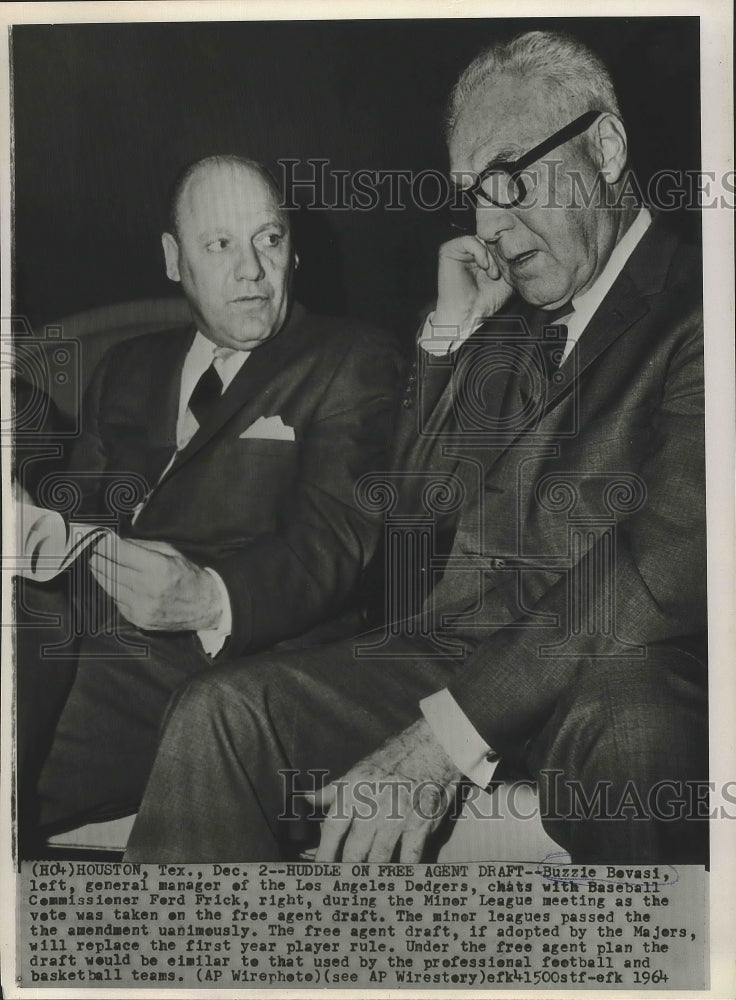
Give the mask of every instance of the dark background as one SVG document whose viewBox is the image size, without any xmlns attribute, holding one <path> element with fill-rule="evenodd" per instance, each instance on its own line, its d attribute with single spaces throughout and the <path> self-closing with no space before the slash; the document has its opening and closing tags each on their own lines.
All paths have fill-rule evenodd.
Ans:
<svg viewBox="0 0 736 1000">
<path fill-rule="evenodd" d="M 611 67 L 629 131 L 633 160 L 642 179 L 658 169 L 697 169 L 700 165 L 698 18 L 522 19 L 20 26 L 12 34 L 15 159 L 15 311 L 26 314 L 36 327 L 79 310 L 140 297 L 177 294 L 164 275 L 159 239 L 170 181 L 182 162 L 215 152 L 237 152 L 271 163 L 282 157 L 327 157 L 333 169 L 448 169 L 441 129 L 442 106 L 453 81 L 473 56 L 492 40 L 534 28 L 569 30 L 589 43 Z M 397 212 L 380 207 L 371 212 L 319 211 L 301 215 L 299 297 L 314 309 L 366 318 L 409 336 L 418 312 L 433 295 L 436 248 L 450 234 L 446 214 L 412 208 Z"/>
</svg>

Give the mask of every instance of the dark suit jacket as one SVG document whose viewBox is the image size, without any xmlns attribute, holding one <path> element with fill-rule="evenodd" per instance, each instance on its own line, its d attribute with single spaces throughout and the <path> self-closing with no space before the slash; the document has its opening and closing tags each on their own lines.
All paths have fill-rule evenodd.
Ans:
<svg viewBox="0 0 736 1000">
<path fill-rule="evenodd" d="M 353 487 L 360 475 L 385 461 L 399 373 L 397 356 L 389 342 L 373 330 L 342 320 L 310 316 L 297 304 L 284 328 L 252 353 L 224 394 L 216 416 L 200 428 L 159 483 L 159 477 L 175 450 L 181 369 L 195 331 L 191 328 L 146 335 L 117 345 L 107 353 L 96 372 L 86 398 L 82 435 L 70 463 L 85 491 L 85 512 L 94 517 L 134 506 L 141 494 L 150 494 L 134 525 L 124 517 L 122 532 L 134 537 L 167 541 L 198 564 L 214 568 L 224 579 L 232 604 L 233 630 L 222 655 L 249 652 L 303 632 L 342 608 L 375 546 L 381 525 L 355 505 Z M 294 429 L 295 441 L 239 436 L 259 418 L 277 416 Z"/>
<path fill-rule="evenodd" d="M 434 591 L 435 625 L 466 641 L 472 653 L 450 690 L 464 712 L 491 746 L 512 758 L 551 715 L 558 697 L 580 669 L 594 669 L 597 656 L 645 656 L 647 646 L 706 632 L 702 299 L 702 272 L 700 257 L 655 219 L 594 316 L 571 356 L 537 398 L 519 378 L 509 378 L 495 329 L 476 332 L 451 362 L 426 362 L 417 409 L 407 402 L 398 466 L 455 474 L 467 493 L 453 527 L 454 540 L 446 572 Z M 575 615 L 585 602 L 578 584 L 589 587 L 585 620 L 576 634 Z M 425 431 L 418 437 L 405 429 L 421 410 Z M 519 326 L 519 319 L 506 321 L 506 332 Z"/>
</svg>

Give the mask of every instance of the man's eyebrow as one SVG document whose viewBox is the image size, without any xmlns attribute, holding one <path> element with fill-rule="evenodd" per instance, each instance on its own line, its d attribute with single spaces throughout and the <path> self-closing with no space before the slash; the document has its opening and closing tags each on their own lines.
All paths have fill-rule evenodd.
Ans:
<svg viewBox="0 0 736 1000">
<path fill-rule="evenodd" d="M 285 221 L 275 216 L 274 217 L 266 221 L 257 227 L 254 234 L 258 234 L 266 230 L 277 226 L 282 232 L 286 232 L 287 228 Z"/>
<path fill-rule="evenodd" d="M 222 238 L 230 235 L 226 226 L 219 226 L 217 227 L 209 228 L 202 231 L 198 234 L 198 239 L 203 240 L 210 240 L 218 238 Z"/>
<path fill-rule="evenodd" d="M 227 225 L 220 225 L 202 231 L 199 235 L 199 240 L 212 239 L 231 236 L 231 232 Z M 266 230 L 275 227 L 279 228 L 282 232 L 286 232 L 288 227 L 282 220 L 275 216 L 265 221 L 254 230 L 252 234 L 257 235 Z"/>
<path fill-rule="evenodd" d="M 451 171 L 450 174 L 454 186 L 462 188 L 466 187 L 465 181 L 470 177 L 477 177 L 485 171 L 496 169 L 502 169 L 513 164 L 525 154 L 517 148 L 511 147 L 506 147 L 501 149 L 477 171 L 470 172 L 461 170 Z"/>
<path fill-rule="evenodd" d="M 516 161 L 522 155 L 517 148 L 508 147 L 498 151 L 484 166 L 482 170 L 492 169 L 505 166 Z"/>
</svg>

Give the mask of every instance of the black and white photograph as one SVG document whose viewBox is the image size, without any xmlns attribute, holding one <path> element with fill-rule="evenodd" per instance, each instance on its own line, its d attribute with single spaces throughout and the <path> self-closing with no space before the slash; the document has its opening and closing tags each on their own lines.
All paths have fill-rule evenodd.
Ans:
<svg viewBox="0 0 736 1000">
<path fill-rule="evenodd" d="M 736 777 L 733 743 L 734 454 L 732 10 L 707 0 L 687 11 L 662 4 L 636 15 L 608 7 L 453 5 L 302 6 L 186 5 L 99 5 L 9 4 L 5 13 L 2 321 L 3 601 L 2 651 L 3 996 L 150 995 L 159 990 L 423 992 L 591 990 L 731 995 L 733 914 L 720 909 L 732 895 Z"/>
</svg>

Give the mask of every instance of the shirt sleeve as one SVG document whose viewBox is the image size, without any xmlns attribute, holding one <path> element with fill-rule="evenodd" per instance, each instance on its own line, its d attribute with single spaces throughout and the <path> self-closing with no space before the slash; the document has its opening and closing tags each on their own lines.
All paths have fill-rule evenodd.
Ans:
<svg viewBox="0 0 736 1000">
<path fill-rule="evenodd" d="M 499 756 L 493 751 L 459 707 L 449 690 L 443 689 L 421 700 L 419 706 L 435 737 L 461 772 L 478 786 L 485 787 L 491 782 L 499 761 Z"/>
<path fill-rule="evenodd" d="M 220 614 L 218 624 L 212 628 L 199 630 L 197 634 L 204 650 L 211 658 L 219 653 L 232 630 L 232 613 L 230 601 L 227 589 L 220 575 L 213 569 L 205 566 L 205 571 L 211 575 L 217 585 L 220 596 Z"/>
<path fill-rule="evenodd" d="M 477 320 L 465 328 L 456 326 L 440 326 L 436 328 L 433 324 L 434 312 L 431 312 L 427 317 L 420 333 L 419 343 L 423 350 L 431 355 L 440 356 L 454 353 L 475 331 L 484 322 Z"/>
</svg>

